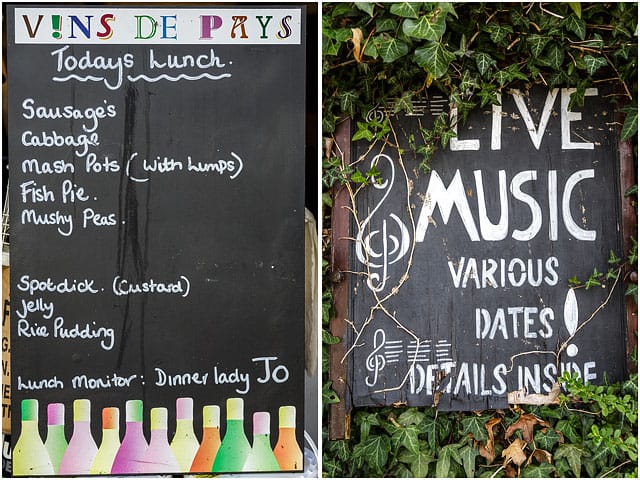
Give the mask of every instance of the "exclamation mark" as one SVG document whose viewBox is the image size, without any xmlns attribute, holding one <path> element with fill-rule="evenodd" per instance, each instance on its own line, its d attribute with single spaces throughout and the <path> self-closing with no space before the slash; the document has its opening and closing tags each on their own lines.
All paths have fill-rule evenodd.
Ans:
<svg viewBox="0 0 640 480">
<path fill-rule="evenodd" d="M 52 15 L 52 20 L 53 32 L 52 34 L 53 38 L 58 39 L 62 37 L 61 30 L 61 16 L 59 15 Z"/>
</svg>

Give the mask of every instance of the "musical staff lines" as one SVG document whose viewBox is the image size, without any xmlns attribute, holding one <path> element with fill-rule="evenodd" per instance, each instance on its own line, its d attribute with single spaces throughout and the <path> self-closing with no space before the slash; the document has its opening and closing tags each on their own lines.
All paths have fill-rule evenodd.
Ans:
<svg viewBox="0 0 640 480">
<path fill-rule="evenodd" d="M 430 339 L 417 341 L 413 340 L 408 341 L 400 340 L 387 340 L 385 330 L 377 329 L 374 334 L 373 343 L 373 348 L 366 360 L 366 369 L 372 374 L 365 378 L 365 383 L 369 386 L 376 385 L 379 373 L 388 365 L 399 364 L 430 364 L 434 365 L 453 361 L 452 345 L 451 340 L 443 339 L 434 341 Z"/>
</svg>

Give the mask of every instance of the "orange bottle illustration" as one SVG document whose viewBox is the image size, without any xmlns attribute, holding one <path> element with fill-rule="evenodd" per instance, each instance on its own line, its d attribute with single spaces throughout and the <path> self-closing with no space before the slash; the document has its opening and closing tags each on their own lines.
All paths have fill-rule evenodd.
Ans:
<svg viewBox="0 0 640 480">
<path fill-rule="evenodd" d="M 303 454 L 297 442 L 295 429 L 296 417 L 296 408 L 293 406 L 281 406 L 279 409 L 279 431 L 278 440 L 274 449 L 274 454 L 282 471 L 299 471 L 303 470 Z"/>
<path fill-rule="evenodd" d="M 220 432 L 220 408 L 216 405 L 208 405 L 203 407 L 203 432 L 202 441 L 191 466 L 190 472 L 211 472 L 215 458 L 221 443 Z"/>
</svg>

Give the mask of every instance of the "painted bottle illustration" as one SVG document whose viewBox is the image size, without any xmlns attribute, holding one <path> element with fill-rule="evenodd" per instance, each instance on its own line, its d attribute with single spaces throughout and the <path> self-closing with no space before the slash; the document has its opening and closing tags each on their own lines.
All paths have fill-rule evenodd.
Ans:
<svg viewBox="0 0 640 480">
<path fill-rule="evenodd" d="M 147 449 L 143 458 L 144 468 L 144 473 L 175 473 L 180 471 L 177 461 L 169 444 L 167 435 L 168 413 L 167 409 L 162 406 L 157 408 L 152 408 L 150 413 L 151 427 L 151 435 L 148 449 Z"/>
<path fill-rule="evenodd" d="M 251 451 L 244 465 L 243 470 L 248 472 L 255 471 L 280 471 L 280 466 L 276 459 L 272 450 L 270 438 L 270 414 L 267 412 L 255 412 L 253 416 L 253 443 Z"/>
<path fill-rule="evenodd" d="M 88 474 L 91 465 L 97 452 L 98 448 L 91 434 L 90 428 L 91 412 L 91 402 L 87 399 L 75 399 L 73 405 L 73 422 L 74 426 L 72 435 L 59 467 L 58 475 L 77 475 Z"/>
<path fill-rule="evenodd" d="M 274 454 L 280 466 L 281 470 L 285 471 L 298 470 L 303 470 L 303 454 L 297 442 L 295 429 L 296 415 L 296 410 L 294 406 L 281 406 L 279 409 L 279 431 L 278 440 L 274 449 Z"/>
<path fill-rule="evenodd" d="M 111 471 L 112 474 L 136 473 L 144 473 L 142 460 L 148 447 L 143 431 L 143 402 L 140 400 L 128 400 L 126 403 L 126 423 L 125 434 L 121 445 L 115 457 Z"/>
<path fill-rule="evenodd" d="M 88 473 L 102 475 L 110 473 L 116 455 L 120 447 L 119 426 L 119 409 L 116 407 L 107 407 L 102 409 L 102 438 L 100 446 Z"/>
<path fill-rule="evenodd" d="M 213 463 L 221 443 L 220 434 L 220 408 L 216 405 L 208 405 L 203 407 L 203 430 L 202 441 L 191 466 L 190 472 L 211 472 L 213 467 Z"/>
<path fill-rule="evenodd" d="M 47 411 L 48 424 L 45 445 L 48 452 L 54 469 L 54 473 L 58 474 L 59 468 L 64 454 L 67 448 L 68 444 L 65 436 L 64 427 L 65 422 L 64 417 L 65 409 L 64 404 L 59 403 L 48 404 Z"/>
<path fill-rule="evenodd" d="M 34 399 L 23 399 L 21 403 L 21 430 L 20 435 L 13 449 L 13 474 L 17 476 L 29 476 L 54 475 L 54 469 L 47 450 L 40 436 L 38 425 L 38 401 Z"/>
<path fill-rule="evenodd" d="M 170 445 L 179 466 L 181 472 L 187 472 L 189 471 L 200 445 L 195 435 L 193 427 L 193 398 L 178 398 L 176 401 L 176 431 Z"/>
<path fill-rule="evenodd" d="M 251 448 L 244 431 L 244 403 L 242 398 L 228 398 L 226 404 L 227 414 L 226 431 L 223 439 L 215 459 L 212 470 L 214 472 L 241 472 L 251 449 Z"/>
</svg>

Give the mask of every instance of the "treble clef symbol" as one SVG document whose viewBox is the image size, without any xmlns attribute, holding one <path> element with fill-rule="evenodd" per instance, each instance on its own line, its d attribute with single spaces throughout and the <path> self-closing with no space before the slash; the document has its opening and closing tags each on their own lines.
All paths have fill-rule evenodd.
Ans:
<svg viewBox="0 0 640 480">
<path fill-rule="evenodd" d="M 384 154 L 379 154 L 372 159 L 371 167 L 375 166 L 381 157 L 389 163 L 391 170 L 391 177 L 383 182 L 373 183 L 373 187 L 385 191 L 384 195 L 361 225 L 356 238 L 356 255 L 359 261 L 371 269 L 382 268 L 382 274 L 375 272 L 370 272 L 366 283 L 372 291 L 378 292 L 384 289 L 388 276 L 388 266 L 397 262 L 406 254 L 410 246 L 410 236 L 408 230 L 400 218 L 392 212 L 389 216 L 395 224 L 388 225 L 387 219 L 383 219 L 381 230 L 372 230 L 365 236 L 369 224 L 372 218 L 380 208 L 392 190 L 395 178 L 395 167 L 390 157 Z M 380 234 L 381 245 L 379 250 L 372 246 L 374 239 Z M 395 226 L 399 231 L 399 235 L 394 235 L 388 232 Z M 381 263 L 374 263 L 379 259 Z"/>
<path fill-rule="evenodd" d="M 365 379 L 365 385 L 372 387 L 377 383 L 378 373 L 385 367 L 386 361 L 384 355 L 376 353 L 383 348 L 386 341 L 386 337 L 385 332 L 381 329 L 377 329 L 374 335 L 374 349 L 368 356 L 366 360 L 366 367 L 368 371 L 373 372 L 373 378 L 370 382 L 368 375 Z"/>
</svg>

